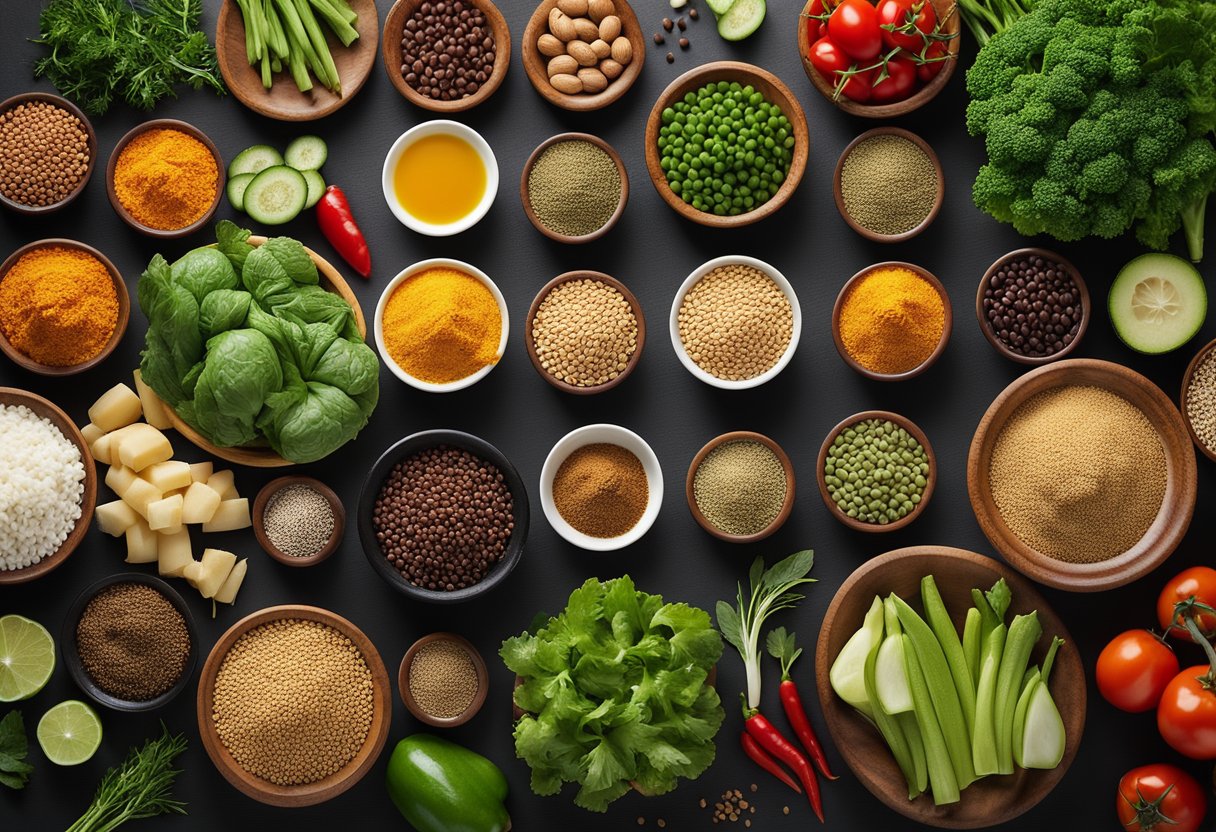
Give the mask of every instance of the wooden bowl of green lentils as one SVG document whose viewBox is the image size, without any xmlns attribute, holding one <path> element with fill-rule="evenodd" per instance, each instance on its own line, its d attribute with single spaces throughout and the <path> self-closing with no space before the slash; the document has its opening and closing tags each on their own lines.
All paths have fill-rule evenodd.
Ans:
<svg viewBox="0 0 1216 832">
<path fill-rule="evenodd" d="M 820 492 L 829 513 L 846 526 L 857 531 L 873 533 L 891 532 L 909 525 L 925 510 L 933 493 L 937 477 L 936 457 L 926 435 L 914 422 L 894 412 L 873 410 L 855 414 L 838 423 L 825 438 L 817 459 L 817 478 Z"/>
<path fill-rule="evenodd" d="M 750 543 L 765 539 L 778 530 L 789 517 L 794 503 L 795 477 L 792 463 L 783 449 L 768 436 L 750 431 L 733 431 L 712 439 L 695 455 L 688 469 L 685 492 L 691 514 L 698 524 L 711 535 L 727 542 Z"/>
</svg>

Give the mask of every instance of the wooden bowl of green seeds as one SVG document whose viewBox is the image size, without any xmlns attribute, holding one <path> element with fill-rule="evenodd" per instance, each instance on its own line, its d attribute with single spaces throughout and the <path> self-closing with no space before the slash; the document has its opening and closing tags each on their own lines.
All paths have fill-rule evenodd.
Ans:
<svg viewBox="0 0 1216 832">
<path fill-rule="evenodd" d="M 935 219 L 940 211 L 945 193 L 943 167 L 933 148 L 919 136 L 902 128 L 885 126 L 869 130 L 856 137 L 841 153 L 834 172 L 833 189 L 835 203 L 841 216 L 854 231 L 869 240 L 881 243 L 904 242 L 922 233 Z"/>
<path fill-rule="evenodd" d="M 752 543 L 767 538 L 783 525 L 791 513 L 795 495 L 795 474 L 789 457 L 777 443 L 765 435 L 749 431 L 735 431 L 723 434 L 711 440 L 695 455 L 688 469 L 685 492 L 691 514 L 698 524 L 711 535 L 727 542 Z"/>
<path fill-rule="evenodd" d="M 537 147 L 527 159 L 521 175 L 520 194 L 525 214 L 536 229 L 549 238 L 561 243 L 578 244 L 593 241 L 605 235 L 616 223 L 625 210 L 629 195 L 629 182 L 626 167 L 618 152 L 604 140 L 587 133 L 569 132 L 552 136 Z"/>
</svg>

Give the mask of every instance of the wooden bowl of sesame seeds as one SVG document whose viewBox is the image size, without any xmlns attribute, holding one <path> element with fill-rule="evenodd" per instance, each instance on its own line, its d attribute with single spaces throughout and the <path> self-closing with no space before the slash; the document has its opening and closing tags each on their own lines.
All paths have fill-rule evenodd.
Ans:
<svg viewBox="0 0 1216 832">
<path fill-rule="evenodd" d="M 98 153 L 98 145 L 95 130 L 86 116 L 75 104 L 60 96 L 42 92 L 30 92 L 11 97 L 0 104 L 0 145 L 8 140 L 4 129 L 10 125 L 17 128 L 17 139 L 28 140 L 33 139 L 29 126 L 23 123 L 27 110 L 40 119 L 52 118 L 52 123 L 46 126 L 56 136 L 60 149 L 66 139 L 76 145 L 76 153 L 85 155 L 83 171 L 79 169 L 79 161 L 61 173 L 63 177 L 51 182 L 51 200 L 43 190 L 47 187 L 28 178 L 39 171 L 18 170 L 19 179 L 9 182 L 7 171 L 0 180 L 0 204 L 15 212 L 28 215 L 41 215 L 59 210 L 71 203 L 84 190 L 94 170 Z M 28 199 L 14 197 L 31 186 L 35 192 L 28 193 Z M 4 147 L 0 146 L 0 163 L 7 161 Z M 43 158 L 47 163 L 59 161 Z M 73 118 L 79 125 L 72 125 Z"/>
<path fill-rule="evenodd" d="M 646 339 L 646 328 L 642 307 L 634 294 L 622 283 L 606 274 L 595 271 L 571 271 L 555 277 L 538 292 L 528 311 L 525 339 L 528 355 L 538 374 L 557 389 L 577 395 L 601 393 L 616 387 L 630 375 L 639 362 Z"/>
<path fill-rule="evenodd" d="M 345 526 L 345 510 L 341 500 L 333 490 L 315 478 L 303 476 L 283 476 L 268 483 L 258 492 L 253 505 L 253 529 L 255 537 L 261 547 L 274 560 L 291 567 L 307 567 L 321 563 L 335 552 L 342 538 Z M 312 554 L 302 555 L 289 554 L 274 544 L 271 533 L 267 527 L 267 509 L 275 497 L 286 489 L 299 486 L 317 493 L 328 505 L 332 514 L 333 524 L 330 533 L 323 546 Z"/>
</svg>

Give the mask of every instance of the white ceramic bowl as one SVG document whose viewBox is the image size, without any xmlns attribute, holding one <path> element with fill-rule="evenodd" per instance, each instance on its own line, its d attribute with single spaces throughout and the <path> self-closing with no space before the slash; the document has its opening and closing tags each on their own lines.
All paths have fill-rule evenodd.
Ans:
<svg viewBox="0 0 1216 832">
<path fill-rule="evenodd" d="M 423 381 L 409 374 L 398 365 L 387 350 L 384 340 L 383 315 L 389 299 L 398 286 L 408 277 L 431 268 L 440 267 L 451 268 L 465 272 L 481 281 L 490 291 L 496 300 L 501 318 L 501 334 L 498 346 L 498 357 L 501 362 L 508 341 L 509 331 L 509 317 L 505 298 L 495 283 L 481 270 L 465 262 L 446 258 L 432 258 L 409 265 L 391 280 L 382 293 L 376 307 L 373 330 L 377 349 L 385 363 L 400 380 L 420 390 L 441 393 L 452 392 L 469 387 L 490 373 L 498 365 L 497 361 L 462 379 L 448 383 L 439 384 Z"/>
<path fill-rule="evenodd" d="M 591 424 L 572 431 L 559 440 L 547 456 L 541 472 L 540 497 L 543 511 L 549 523 L 561 537 L 578 547 L 594 551 L 609 551 L 623 548 L 637 541 L 647 532 L 657 518 L 663 498 L 663 478 L 658 459 L 651 447 L 637 434 L 623 427 L 610 424 Z M 648 481 L 648 500 L 646 508 L 636 525 L 624 534 L 613 538 L 597 538 L 582 533 L 565 521 L 557 509 L 553 497 L 553 481 L 558 470 L 567 457 L 580 447 L 597 443 L 606 443 L 620 446 L 633 453 L 642 464 Z"/>
<path fill-rule="evenodd" d="M 710 385 L 724 389 L 737 390 L 759 387 L 779 374 L 789 362 L 797 349 L 802 329 L 802 316 L 797 298 L 792 286 L 782 273 L 769 264 L 755 258 L 739 255 L 729 255 L 710 260 L 697 268 L 685 279 L 675 296 L 669 318 L 669 328 L 672 345 L 681 363 L 693 376 Z M 715 268 L 727 265 L 746 265 L 762 271 L 774 281 L 785 294 L 790 302 L 793 320 L 793 328 L 789 345 L 776 364 L 765 373 L 750 379 L 735 381 L 718 378 L 698 366 L 687 353 L 680 337 L 678 322 L 678 315 L 685 296 L 699 280 Z"/>
<path fill-rule="evenodd" d="M 481 135 L 471 128 L 456 121 L 439 119 L 427 121 L 417 125 L 404 133 L 394 142 L 385 159 L 382 171 L 382 189 L 386 203 L 396 218 L 404 225 L 419 233 L 430 236 L 448 236 L 460 233 L 472 227 L 486 214 L 495 200 L 499 184 L 499 172 L 495 156 L 490 146 Z M 452 135 L 467 141 L 479 154 L 486 170 L 486 189 L 481 201 L 468 215 L 453 223 L 441 225 L 432 224 L 414 217 L 401 206 L 396 196 L 394 182 L 394 175 L 397 164 L 406 148 L 420 138 L 438 134 Z"/>
</svg>

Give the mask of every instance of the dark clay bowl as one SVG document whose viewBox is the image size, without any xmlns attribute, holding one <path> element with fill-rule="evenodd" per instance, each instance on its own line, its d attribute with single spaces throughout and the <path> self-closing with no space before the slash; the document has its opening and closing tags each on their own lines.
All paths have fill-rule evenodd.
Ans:
<svg viewBox="0 0 1216 832">
<path fill-rule="evenodd" d="M 374 464 L 364 481 L 358 504 L 358 531 L 364 553 L 372 567 L 383 580 L 408 597 L 430 603 L 456 603 L 471 600 L 489 591 L 505 580 L 518 563 L 522 555 L 528 531 L 530 512 L 526 488 L 518 472 L 505 455 L 492 445 L 476 436 L 455 430 L 431 430 L 412 434 L 389 447 Z M 478 584 L 449 592 L 430 590 L 411 584 L 388 561 L 381 549 L 372 519 L 375 503 L 383 483 L 398 462 L 418 452 L 439 445 L 446 445 L 465 450 L 496 466 L 501 472 L 512 496 L 514 528 L 502 557 Z"/>
<path fill-rule="evenodd" d="M 487 696 L 489 681 L 487 667 L 480 653 L 474 645 L 462 636 L 448 632 L 435 632 L 422 637 L 413 643 L 405 654 L 399 668 L 398 677 L 399 692 L 403 702 L 412 715 L 425 724 L 442 728 L 450 728 L 465 724 L 479 712 Z M 448 718 L 434 716 L 423 709 L 413 696 L 409 681 L 413 660 L 420 649 L 430 643 L 445 641 L 454 643 L 466 652 L 474 666 L 477 678 L 477 690 L 471 703 L 460 715 Z"/>
</svg>

